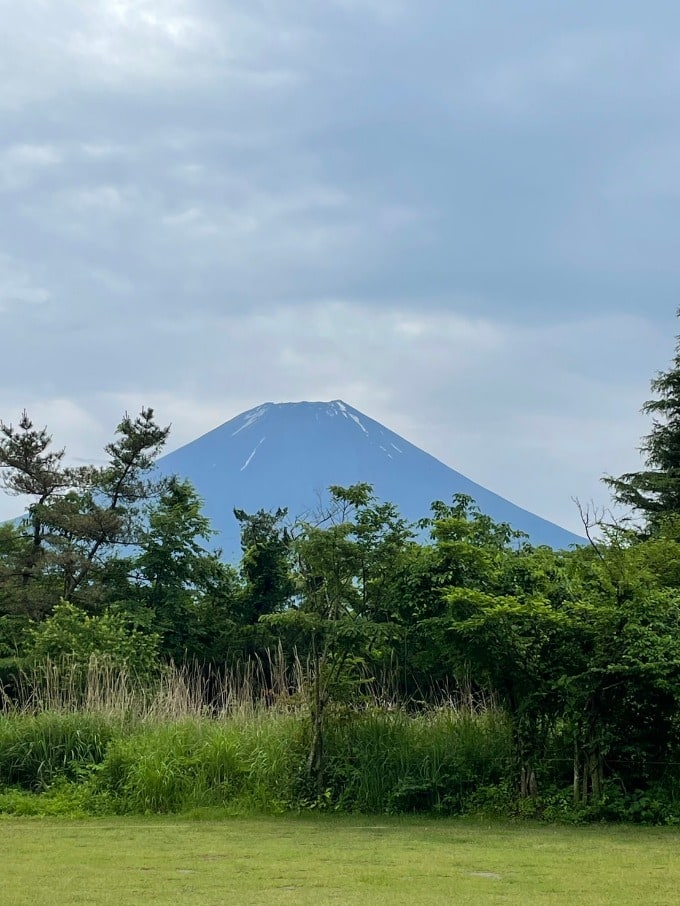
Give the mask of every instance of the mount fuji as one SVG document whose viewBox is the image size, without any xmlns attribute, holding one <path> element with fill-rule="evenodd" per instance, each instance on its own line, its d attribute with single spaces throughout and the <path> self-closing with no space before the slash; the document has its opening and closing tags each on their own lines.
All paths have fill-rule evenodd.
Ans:
<svg viewBox="0 0 680 906">
<path fill-rule="evenodd" d="M 449 502 L 455 492 L 471 496 L 481 511 L 526 533 L 533 544 L 562 549 L 585 542 L 582 538 L 523 509 L 474 482 L 341 400 L 326 402 L 266 403 L 243 413 L 184 446 L 158 459 L 160 474 L 189 478 L 204 502 L 204 511 L 219 534 L 215 540 L 229 560 L 240 554 L 239 525 L 233 514 L 234 507 L 250 512 L 287 506 L 290 517 L 302 516 L 315 510 L 330 485 L 348 486 L 358 482 L 370 482 L 377 497 L 396 504 L 405 518 L 414 520 L 427 516 L 434 499 Z"/>
</svg>

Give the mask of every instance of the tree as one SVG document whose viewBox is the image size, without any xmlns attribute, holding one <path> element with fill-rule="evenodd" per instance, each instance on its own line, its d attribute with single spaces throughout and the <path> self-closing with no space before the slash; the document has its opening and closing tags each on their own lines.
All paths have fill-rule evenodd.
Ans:
<svg viewBox="0 0 680 906">
<path fill-rule="evenodd" d="M 600 799 L 607 776 L 617 777 L 624 789 L 640 788 L 661 776 L 667 763 L 676 759 L 678 739 L 678 715 L 680 711 L 680 595 L 678 591 L 678 542 L 658 538 L 632 543 L 627 533 L 617 534 L 610 530 L 606 544 L 600 543 L 573 552 L 573 598 L 569 605 L 573 643 L 560 680 L 566 726 L 570 727 L 574 741 L 574 798 L 583 802 Z"/>
<path fill-rule="evenodd" d="M 21 576 L 17 602 L 30 617 L 39 617 L 50 610 L 60 598 L 94 607 L 99 587 L 91 581 L 115 549 L 137 543 L 143 523 L 143 503 L 160 491 L 162 482 L 149 477 L 153 463 L 170 431 L 155 424 L 152 409 L 143 409 L 134 420 L 126 414 L 116 429 L 116 438 L 105 447 L 109 462 L 103 466 L 67 467 L 63 465 L 64 449 L 51 450 L 52 439 L 45 428 L 36 429 L 27 414 L 23 413 L 17 428 L 0 422 L 0 470 L 3 485 L 10 493 L 32 497 L 23 522 L 22 533 L 27 543 L 16 551 L 12 572 Z"/>
<path fill-rule="evenodd" d="M 453 588 L 463 588 L 490 594 L 515 594 L 516 588 L 508 580 L 510 559 L 516 564 L 522 535 L 503 523 L 497 523 L 481 512 L 469 496 L 456 493 L 450 504 L 435 500 L 431 507 L 431 515 L 419 522 L 420 529 L 429 529 L 430 543 L 409 551 L 402 579 L 402 605 L 401 620 L 405 627 L 404 653 L 408 655 L 411 682 L 427 696 L 440 694 L 442 690 L 469 684 L 469 667 L 459 651 L 437 629 L 439 619 L 449 620 L 448 592 Z"/>
<path fill-rule="evenodd" d="M 525 797 L 537 790 L 537 764 L 545 750 L 547 731 L 556 706 L 554 684 L 565 660 L 560 654 L 565 620 L 559 606 L 564 586 L 559 575 L 560 556 L 547 548 L 533 548 L 525 542 L 525 536 L 481 513 L 467 495 L 455 495 L 450 506 L 439 501 L 432 504 L 432 517 L 421 524 L 430 526 L 432 540 L 429 557 L 431 597 L 429 607 L 419 606 L 415 659 L 422 669 L 427 667 L 434 678 L 490 692 L 506 710 L 512 722 L 517 764 L 518 788 Z"/>
<path fill-rule="evenodd" d="M 239 509 L 234 509 L 234 514 L 241 526 L 241 541 L 242 555 L 241 570 L 245 583 L 242 611 L 244 622 L 254 625 L 264 614 L 280 612 L 288 605 L 295 590 L 291 574 L 291 537 L 282 523 L 288 511 L 280 508 L 272 513 L 262 509 L 253 515 Z"/>
<path fill-rule="evenodd" d="M 192 658 L 204 662 L 207 653 L 215 654 L 217 640 L 224 642 L 224 624 L 233 614 L 234 603 L 237 596 L 237 578 L 235 570 L 221 561 L 221 552 L 208 550 L 204 545 L 214 534 L 209 520 L 202 512 L 202 503 L 190 482 L 172 477 L 156 503 L 150 509 L 147 528 L 140 536 L 141 553 L 131 561 L 130 568 L 139 583 L 135 593 L 154 614 L 154 627 L 161 635 L 161 652 L 177 662 Z"/>
<path fill-rule="evenodd" d="M 645 455 L 646 469 L 624 474 L 618 478 L 609 477 L 604 480 L 610 487 L 617 502 L 630 507 L 642 515 L 648 533 L 653 534 L 672 517 L 680 517 L 680 337 L 678 335 L 672 365 L 664 372 L 660 372 L 651 383 L 651 389 L 657 396 L 644 404 L 642 411 L 652 416 L 653 424 L 650 432 L 643 440 L 641 450 Z"/>
<path fill-rule="evenodd" d="M 332 486 L 331 493 L 348 502 L 354 509 L 352 537 L 359 557 L 357 578 L 360 595 L 358 610 L 362 615 L 379 622 L 389 622 L 399 618 L 403 602 L 403 567 L 407 561 L 406 554 L 413 544 L 414 534 L 412 526 L 400 513 L 396 505 L 389 502 L 379 502 L 375 497 L 370 486 L 360 484 L 348 489 Z"/>
<path fill-rule="evenodd" d="M 302 522 L 295 526 L 293 545 L 297 583 L 295 606 L 282 613 L 268 615 L 265 622 L 289 638 L 295 638 L 304 652 L 307 694 L 310 718 L 310 742 L 307 767 L 317 798 L 323 794 L 325 765 L 324 745 L 326 712 L 332 703 L 355 700 L 373 651 L 386 635 L 385 609 L 379 595 L 387 580 L 376 552 L 382 549 L 387 558 L 389 550 L 408 534 L 394 509 L 376 504 L 370 484 L 359 484 L 346 488 L 335 485 L 330 488 L 331 502 L 314 523 Z"/>
<path fill-rule="evenodd" d="M 45 563 L 45 548 L 44 543 L 45 527 L 42 515 L 44 506 L 61 493 L 65 493 L 74 481 L 74 475 L 62 466 L 65 449 L 51 450 L 52 438 L 45 428 L 37 430 L 24 409 L 17 427 L 0 421 L 0 484 L 11 495 L 32 497 L 22 536 L 22 543 L 14 539 L 11 551 L 6 547 L 4 552 L 14 555 L 6 563 L 3 585 L 6 597 L 12 584 L 12 608 L 21 610 L 30 617 L 37 617 L 45 607 L 46 593 L 44 587 L 34 594 L 36 581 L 41 577 Z"/>
</svg>

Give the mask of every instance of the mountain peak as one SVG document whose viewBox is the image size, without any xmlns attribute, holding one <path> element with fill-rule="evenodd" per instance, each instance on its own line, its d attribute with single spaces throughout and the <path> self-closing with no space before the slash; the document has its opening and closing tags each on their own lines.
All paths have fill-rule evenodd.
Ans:
<svg viewBox="0 0 680 906">
<path fill-rule="evenodd" d="M 377 497 L 395 503 L 407 519 L 414 521 L 428 515 L 433 500 L 449 501 L 458 492 L 473 497 L 481 511 L 526 533 L 532 542 L 562 549 L 583 539 L 525 510 L 482 487 L 340 399 L 328 401 L 266 402 L 246 411 L 158 461 L 162 474 L 176 474 L 190 479 L 205 502 L 205 511 L 220 534 L 218 541 L 229 557 L 239 552 L 238 524 L 232 514 L 235 507 L 249 512 L 287 507 L 292 518 L 302 515 L 317 507 L 331 485 L 348 486 L 362 481 L 371 484 Z"/>
</svg>

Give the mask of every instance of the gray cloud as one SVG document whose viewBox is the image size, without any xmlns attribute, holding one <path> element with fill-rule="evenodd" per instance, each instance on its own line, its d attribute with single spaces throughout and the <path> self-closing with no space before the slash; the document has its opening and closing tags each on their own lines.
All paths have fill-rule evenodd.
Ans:
<svg viewBox="0 0 680 906">
<path fill-rule="evenodd" d="M 0 415 L 8 420 L 27 404 L 83 455 L 93 455 L 124 407 L 154 402 L 176 425 L 175 438 L 185 440 L 265 398 L 345 398 L 463 471 L 536 511 L 575 527 L 570 497 L 596 495 L 599 474 L 634 466 L 648 379 L 670 355 L 679 272 L 675 235 L 680 197 L 677 178 L 680 10 L 669 2 L 636 3 L 452 2 L 385 0 L 256 0 L 226 4 L 213 0 L 63 0 L 58 4 L 29 0 L 7 6 L 0 48 L 0 328 L 4 339 Z"/>
<path fill-rule="evenodd" d="M 608 496 L 598 480 L 604 472 L 616 474 L 636 465 L 635 447 L 645 425 L 637 415 L 647 378 L 656 366 L 665 336 L 646 320 L 623 315 L 590 317 L 543 326 L 469 317 L 450 312 L 418 312 L 416 304 L 390 310 L 328 300 L 304 307 L 274 306 L 265 314 L 230 313 L 218 318 L 197 317 L 165 323 L 151 341 L 173 365 L 158 367 L 159 356 L 144 355 L 149 339 L 133 329 L 108 338 L 107 344 L 76 340 L 59 354 L 79 359 L 82 378 L 64 393 L 64 379 L 43 385 L 41 394 L 27 402 L 37 421 L 60 427 L 55 441 L 67 440 L 73 456 L 97 457 L 122 411 L 152 403 L 163 422 L 173 422 L 172 447 L 181 445 L 245 409 L 267 400 L 326 399 L 342 397 L 477 481 L 575 530 L 580 526 L 573 498 L 605 504 Z M 126 370 L 127 358 L 118 351 L 128 344 L 136 367 Z M 621 351 L 636 346 L 636 360 L 622 358 Z M 17 391 L 0 395 L 4 412 Z"/>
</svg>

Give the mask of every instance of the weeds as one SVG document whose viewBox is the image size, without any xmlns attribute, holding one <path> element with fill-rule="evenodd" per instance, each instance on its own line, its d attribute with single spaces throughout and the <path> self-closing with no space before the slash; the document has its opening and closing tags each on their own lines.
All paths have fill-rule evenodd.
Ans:
<svg viewBox="0 0 680 906">
<path fill-rule="evenodd" d="M 454 814 L 479 810 L 501 814 L 524 814 L 529 804 L 533 814 L 559 820 L 618 819 L 656 823 L 677 820 L 677 789 L 628 794 L 612 786 L 591 816 L 573 810 L 569 790 L 547 787 L 540 799 L 519 802 L 513 786 L 512 735 L 508 717 L 491 702 L 464 695 L 437 708 L 400 704 L 378 686 L 354 706 L 332 705 L 325 716 L 324 787 L 321 795 L 307 772 L 310 725 L 301 665 L 287 669 L 278 655 L 225 673 L 171 667 L 161 672 L 153 684 L 144 684 L 132 675 L 93 661 L 80 673 L 72 663 L 46 663 L 19 677 L 17 699 L 0 702 L 0 813 L 33 814 L 171 813 L 219 807 L 238 814 L 306 809 L 329 809 L 346 812 Z"/>
<path fill-rule="evenodd" d="M 492 784 L 502 773 L 508 752 L 507 722 L 498 710 L 448 706 L 425 712 L 363 703 L 361 708 L 338 707 L 328 712 L 326 733 L 327 789 L 321 798 L 311 788 L 306 767 L 310 731 L 300 664 L 286 670 L 280 657 L 222 674 L 171 668 L 162 672 L 153 685 L 144 685 L 129 674 L 92 661 L 85 672 L 70 663 L 47 663 L 20 678 L 18 700 L 5 704 L 0 717 L 0 787 L 53 792 L 56 784 L 73 783 L 87 791 L 78 807 L 131 813 L 166 812 L 217 806 L 269 812 L 311 807 L 374 812 L 427 810 L 456 811 L 479 782 Z M 34 808 L 35 803 L 23 798 L 16 808 Z"/>
</svg>

